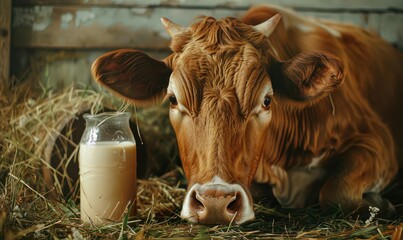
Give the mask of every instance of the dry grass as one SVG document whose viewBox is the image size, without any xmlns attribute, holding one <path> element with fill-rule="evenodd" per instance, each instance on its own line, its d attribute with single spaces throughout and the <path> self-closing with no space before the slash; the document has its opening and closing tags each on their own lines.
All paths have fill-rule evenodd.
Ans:
<svg viewBox="0 0 403 240">
<path fill-rule="evenodd" d="M 42 171 L 44 167 L 51 168 L 48 161 L 52 143 L 59 134 L 62 126 L 66 125 L 66 121 L 72 118 L 84 109 L 91 109 L 95 112 L 105 104 L 100 94 L 90 89 L 77 89 L 73 87 L 54 93 L 45 87 L 33 89 L 32 78 L 14 86 L 0 85 L 0 113 L 3 120 L 0 129 L 0 239 L 141 239 L 145 238 L 156 239 L 287 239 L 291 238 L 306 239 L 402 239 L 403 223 L 402 216 L 392 222 L 375 217 L 370 223 L 342 216 L 341 212 L 323 213 L 315 207 L 293 211 L 272 206 L 267 207 L 263 204 L 255 204 L 256 219 L 240 226 L 231 224 L 212 226 L 191 225 L 180 219 L 179 214 L 185 191 L 178 179 L 184 179 L 179 168 L 162 177 L 139 180 L 138 193 L 138 213 L 136 217 L 126 218 L 121 222 L 101 227 L 86 225 L 80 221 L 78 208 L 73 196 L 67 199 L 62 196 L 61 183 L 56 181 L 53 186 L 48 186 L 46 176 Z M 172 134 L 170 130 L 160 126 L 156 129 L 152 116 L 158 118 L 166 113 L 156 109 L 152 111 L 144 111 L 139 118 L 143 132 L 160 132 L 167 136 Z M 172 166 L 177 153 L 172 153 L 172 143 L 168 146 L 161 146 L 161 155 L 156 154 L 154 157 L 170 155 L 172 159 L 168 159 Z M 51 177 L 62 173 L 56 171 L 51 171 Z M 144 119 L 152 119 L 148 123 Z M 72 156 L 65 157 L 71 160 Z"/>
</svg>

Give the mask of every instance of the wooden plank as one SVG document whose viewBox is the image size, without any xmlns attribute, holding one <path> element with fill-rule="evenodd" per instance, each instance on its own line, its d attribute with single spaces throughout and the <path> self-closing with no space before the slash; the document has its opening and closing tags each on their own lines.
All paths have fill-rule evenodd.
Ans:
<svg viewBox="0 0 403 240">
<path fill-rule="evenodd" d="M 108 6 L 113 7 L 120 6 L 124 7 L 159 6 L 167 6 L 178 5 L 178 1 L 166 0 L 14 0 L 14 6 L 41 5 L 50 5 L 75 6 L 79 5 L 90 6 Z"/>
<path fill-rule="evenodd" d="M 44 4 L 45 5 L 99 5 L 132 7 L 147 6 L 167 6 L 201 8 L 246 8 L 256 4 L 266 4 L 268 3 L 303 9 L 319 9 L 370 10 L 389 10 L 387 9 L 403 10 L 403 1 L 399 0 L 348 0 L 334 0 L 330 1 L 316 0 L 272 0 L 268 2 L 267 0 L 251 0 L 247 1 L 243 0 L 192 0 L 123 0 L 14 0 L 14 4 L 20 6 Z"/>
<path fill-rule="evenodd" d="M 160 18 L 164 16 L 175 20 L 178 24 L 187 25 L 197 16 L 202 15 L 210 15 L 219 18 L 227 16 L 240 15 L 243 11 L 238 10 L 216 9 L 190 9 L 186 10 L 174 8 L 111 8 L 89 7 L 63 7 L 36 6 L 32 7 L 15 7 L 13 10 L 14 18 L 12 30 L 13 30 L 13 46 L 18 47 L 63 48 L 110 48 L 133 47 L 140 48 L 165 49 L 169 46 L 170 39 L 160 22 Z"/>
<path fill-rule="evenodd" d="M 93 50 L 89 51 L 73 50 L 68 51 L 64 50 L 44 49 L 35 49 L 31 50 L 23 49 L 14 49 L 13 54 L 18 57 L 13 58 L 13 63 L 12 74 L 18 76 L 22 73 L 26 73 L 26 69 L 32 67 L 31 64 L 32 58 L 37 62 L 46 64 L 46 67 L 42 68 L 36 73 L 36 77 L 42 81 L 47 87 L 51 88 L 60 89 L 71 86 L 72 83 L 79 87 L 85 87 L 87 86 L 98 87 L 91 75 L 90 68 L 95 59 L 105 53 L 105 50 Z M 171 51 L 149 51 L 143 51 L 156 59 L 162 59 L 169 55 Z"/>
<path fill-rule="evenodd" d="M 403 21 L 403 13 L 394 13 L 390 12 L 380 13 L 351 13 L 347 12 L 339 13 L 308 12 L 302 12 L 302 14 L 309 16 L 315 16 L 313 17 L 323 18 L 355 25 L 360 26 L 370 31 L 374 32 L 378 34 L 384 39 L 390 43 L 396 45 L 399 49 L 403 50 L 403 24 L 401 24 Z"/>
<path fill-rule="evenodd" d="M 381 17 L 379 33 L 383 38 L 387 40 L 396 45 L 399 49 L 403 50 L 403 14 L 389 13 L 385 14 L 382 14 Z"/>
<path fill-rule="evenodd" d="M 194 18 L 201 15 L 209 15 L 218 18 L 229 16 L 240 16 L 245 11 L 236 9 L 204 9 L 160 8 L 116 8 L 90 7 L 35 6 L 31 7 L 14 7 L 13 11 L 14 17 L 12 29 L 13 33 L 13 46 L 17 47 L 62 48 L 119 48 L 128 47 L 150 49 L 167 49 L 170 39 L 160 23 L 160 17 L 165 16 L 184 26 L 189 25 Z M 352 23 L 373 30 L 392 43 L 402 46 L 403 27 L 402 22 L 403 13 L 360 13 L 342 12 L 344 13 L 303 11 L 302 14 Z"/>
<path fill-rule="evenodd" d="M 180 5 L 189 6 L 195 6 L 193 7 L 201 6 L 218 7 L 222 6 L 243 7 L 248 7 L 255 4 L 269 4 L 280 5 L 300 9 L 338 9 L 336 10 L 342 9 L 346 10 L 350 9 L 354 10 L 386 10 L 391 8 L 403 10 L 403 1 L 399 0 L 385 0 L 381 1 L 377 0 L 334 0 L 330 1 L 316 0 L 269 0 L 271 1 L 263 0 L 252 0 L 248 1 L 240 0 L 234 0 L 230 1 L 222 0 L 218 1 L 214 0 L 206 0 L 202 1 L 198 0 L 188 0 L 186 1 L 181 1 Z"/>
<path fill-rule="evenodd" d="M 2 0 L 0 3 L 0 82 L 5 83 L 9 81 L 10 53 L 10 36 L 11 14 L 11 0 Z"/>
</svg>

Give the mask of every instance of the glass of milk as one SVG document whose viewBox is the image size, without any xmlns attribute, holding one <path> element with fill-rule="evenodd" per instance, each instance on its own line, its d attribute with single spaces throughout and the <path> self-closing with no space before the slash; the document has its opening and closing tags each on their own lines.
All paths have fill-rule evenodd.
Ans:
<svg viewBox="0 0 403 240">
<path fill-rule="evenodd" d="M 114 112 L 112 113 L 103 113 L 95 115 L 85 114 L 86 127 L 80 143 L 79 154 L 80 182 L 80 211 L 82 221 L 99 225 L 121 220 L 130 208 L 130 215 L 135 214 L 136 208 L 135 203 L 137 190 L 136 167 L 136 145 L 134 137 L 129 125 L 129 121 L 131 114 L 127 112 Z"/>
</svg>

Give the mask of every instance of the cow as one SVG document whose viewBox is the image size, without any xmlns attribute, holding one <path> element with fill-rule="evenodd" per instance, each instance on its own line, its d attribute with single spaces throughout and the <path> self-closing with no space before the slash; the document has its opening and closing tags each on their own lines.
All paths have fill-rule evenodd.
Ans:
<svg viewBox="0 0 403 240">
<path fill-rule="evenodd" d="M 403 68 L 402 54 L 375 34 L 358 27 L 299 15 L 291 10 L 279 6 L 261 5 L 252 7 L 240 19 L 229 17 L 218 20 L 212 17 L 201 17 L 189 27 L 183 27 L 164 17 L 161 22 L 171 38 L 171 54 L 161 61 L 157 60 L 138 50 L 122 49 L 109 52 L 97 58 L 92 67 L 93 78 L 100 84 L 119 96 L 139 106 L 149 106 L 165 100 L 170 102 L 169 118 L 176 135 L 181 161 L 188 183 L 188 187 L 181 211 L 181 217 L 193 223 L 208 224 L 244 223 L 254 218 L 253 201 L 251 190 L 251 183 L 267 184 L 267 189 L 284 208 L 303 208 L 316 202 L 325 209 L 337 206 L 347 213 L 373 206 L 392 208 L 379 194 L 395 178 L 399 168 L 397 146 L 401 146 L 403 133 L 401 113 L 396 112 L 402 102 L 402 93 Z"/>
</svg>

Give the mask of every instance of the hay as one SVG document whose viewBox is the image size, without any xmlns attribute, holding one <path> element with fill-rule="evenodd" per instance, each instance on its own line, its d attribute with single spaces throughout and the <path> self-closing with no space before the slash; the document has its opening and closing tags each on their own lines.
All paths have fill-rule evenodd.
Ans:
<svg viewBox="0 0 403 240">
<path fill-rule="evenodd" d="M 142 134 L 146 141 L 168 141 L 167 145 L 156 145 L 162 153 L 156 157 L 166 156 L 170 166 L 159 165 L 154 168 L 162 172 L 173 170 L 161 177 L 138 181 L 138 215 L 107 226 L 99 227 L 83 224 L 79 217 L 79 208 L 74 197 L 66 198 L 62 197 L 61 182 L 56 181 L 53 186 L 48 186 L 47 176 L 42 173 L 44 166 L 52 170 L 48 160 L 52 144 L 67 121 L 85 109 L 91 108 L 95 113 L 106 104 L 102 94 L 90 89 L 80 89 L 72 87 L 59 91 L 50 91 L 45 87 L 34 89 L 32 82 L 25 81 L 14 86 L 5 86 L 3 82 L 0 88 L 0 113 L 3 120 L 0 126 L 0 197 L 0 239 L 141 239 L 145 238 L 158 239 L 282 239 L 287 238 L 310 239 L 344 239 L 359 238 L 382 239 L 402 239 L 403 219 L 399 218 L 394 221 L 388 221 L 375 217 L 368 222 L 345 217 L 339 212 L 323 213 L 316 207 L 298 210 L 289 210 L 255 203 L 256 219 L 241 226 L 231 224 L 212 226 L 192 225 L 180 219 L 179 213 L 185 192 L 183 186 L 186 182 L 180 169 L 175 166 L 178 156 L 172 130 L 169 126 L 166 110 L 139 110 L 138 119 L 141 131 L 153 134 Z M 53 169 L 52 175 L 64 174 Z M 119 103 L 123 110 L 128 107 Z M 71 160 L 72 156 L 65 157 Z"/>
</svg>

